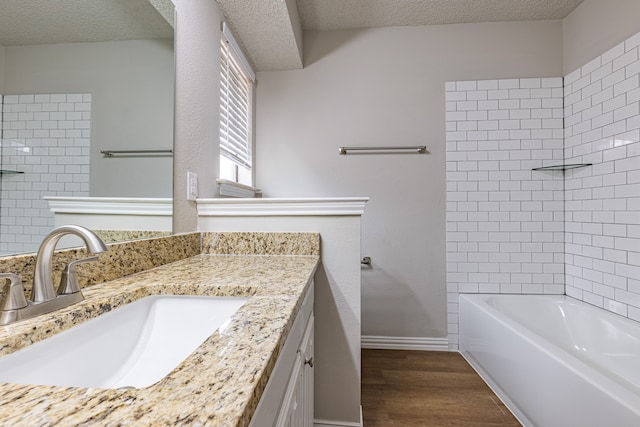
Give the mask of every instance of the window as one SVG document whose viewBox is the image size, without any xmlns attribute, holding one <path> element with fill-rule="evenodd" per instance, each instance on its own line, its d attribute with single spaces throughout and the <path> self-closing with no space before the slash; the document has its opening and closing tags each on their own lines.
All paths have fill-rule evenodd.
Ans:
<svg viewBox="0 0 640 427">
<path fill-rule="evenodd" d="M 255 75 L 244 55 L 232 35 L 226 24 L 223 24 L 223 31 L 221 39 L 220 132 L 220 178 L 247 185 L 252 185 L 252 116 L 253 84 L 255 80 Z"/>
</svg>

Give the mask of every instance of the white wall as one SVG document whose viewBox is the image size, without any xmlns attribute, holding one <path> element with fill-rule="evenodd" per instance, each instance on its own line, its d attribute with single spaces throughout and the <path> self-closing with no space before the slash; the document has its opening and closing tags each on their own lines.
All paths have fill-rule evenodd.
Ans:
<svg viewBox="0 0 640 427">
<path fill-rule="evenodd" d="M 586 0 L 563 21 L 563 75 L 570 73 L 632 35 L 640 30 L 640 1 L 634 0 Z"/>
<path fill-rule="evenodd" d="M 361 218 L 366 200 L 324 199 L 320 200 L 298 199 L 237 199 L 229 202 L 219 199 L 198 201 L 199 219 L 199 230 L 207 231 L 320 232 L 322 263 L 315 275 L 315 332 L 314 393 L 315 405 L 314 409 L 315 425 L 330 426 L 360 425 L 360 385 L 361 379 L 360 348 L 361 303 L 360 252 Z"/>
<path fill-rule="evenodd" d="M 171 158 L 117 159 L 104 158 L 99 150 L 156 149 L 170 149 L 173 144 L 173 103 L 174 65 L 172 40 L 137 40 L 133 41 L 42 45 L 6 48 L 5 71 L 5 94 L 52 93 L 92 93 L 91 165 L 90 190 L 91 196 L 172 197 Z"/>
<path fill-rule="evenodd" d="M 1 95 L 4 91 L 4 72 L 5 52 L 5 48 L 2 46 L 0 46 L 0 93 Z"/>
<path fill-rule="evenodd" d="M 372 257 L 372 269 L 363 269 L 362 310 L 362 334 L 371 337 L 417 337 L 416 343 L 426 337 L 446 337 L 445 232 L 445 82 L 450 80 L 561 75 L 561 22 L 536 22 L 530 23 L 472 24 L 423 27 L 402 27 L 305 34 L 305 70 L 258 73 L 256 171 L 257 183 L 267 197 L 332 196 L 371 196 L 363 220 L 363 255 Z M 430 153 L 425 155 L 338 155 L 338 147 L 345 145 L 412 145 L 425 144 Z"/>
<path fill-rule="evenodd" d="M 199 177 L 199 197 L 214 197 L 216 188 L 215 181 L 218 177 L 219 161 L 219 70 L 220 65 L 219 52 L 222 15 L 216 3 L 209 0 L 172 0 L 176 7 L 177 20 L 176 29 L 176 76 L 175 115 L 174 192 L 174 215 L 173 232 L 197 231 L 197 212 L 195 202 L 186 201 L 186 177 L 188 170 L 197 173 Z"/>
</svg>

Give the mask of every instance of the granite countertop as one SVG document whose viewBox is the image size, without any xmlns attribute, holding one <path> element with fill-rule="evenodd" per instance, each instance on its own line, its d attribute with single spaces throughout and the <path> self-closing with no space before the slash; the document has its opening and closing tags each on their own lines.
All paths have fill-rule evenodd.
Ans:
<svg viewBox="0 0 640 427">
<path fill-rule="evenodd" d="M 228 327 L 216 332 L 170 374 L 152 386 L 133 390 L 121 390 L 5 384 L 0 385 L 0 424 L 37 426 L 48 425 L 92 426 L 97 425 L 178 425 L 247 426 L 252 416 L 302 302 L 303 295 L 309 287 L 319 260 L 315 255 L 201 255 L 84 289 L 85 301 L 54 313 L 0 328 L 0 355 L 5 355 L 119 306 L 146 296 L 158 294 L 236 296 L 250 296 L 249 300 L 234 314 Z"/>
</svg>

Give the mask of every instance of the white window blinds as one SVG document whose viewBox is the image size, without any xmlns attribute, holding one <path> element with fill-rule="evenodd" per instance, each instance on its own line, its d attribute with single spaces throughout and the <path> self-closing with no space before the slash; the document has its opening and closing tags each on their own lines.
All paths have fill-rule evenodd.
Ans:
<svg viewBox="0 0 640 427">
<path fill-rule="evenodd" d="M 247 62 L 225 24 L 223 28 L 223 34 L 221 40 L 221 67 L 220 116 L 220 154 L 238 165 L 248 169 L 252 167 L 251 154 L 251 98 L 252 84 L 255 77 Z"/>
</svg>

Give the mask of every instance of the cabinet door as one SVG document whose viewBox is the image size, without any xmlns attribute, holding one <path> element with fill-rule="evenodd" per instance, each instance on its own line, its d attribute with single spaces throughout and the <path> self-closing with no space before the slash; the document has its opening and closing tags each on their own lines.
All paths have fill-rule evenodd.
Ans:
<svg viewBox="0 0 640 427">
<path fill-rule="evenodd" d="M 297 352 L 296 361 L 295 365 L 291 374 L 289 386 L 287 388 L 276 426 L 281 427 L 313 427 L 313 410 L 314 404 L 313 387 L 313 382 L 314 374 L 313 369 L 314 343 L 314 316 L 311 314 L 303 339 Z"/>
<path fill-rule="evenodd" d="M 302 366 L 302 359 L 299 352 L 298 352 L 295 365 L 291 376 L 289 386 L 282 405 L 278 419 L 276 423 L 276 427 L 302 427 L 300 416 L 303 399 L 300 379 L 303 371 Z"/>
<path fill-rule="evenodd" d="M 314 413 L 314 371 L 313 367 L 314 359 L 314 316 L 312 313 L 301 346 L 301 351 L 303 367 L 301 374 L 302 405 L 301 412 L 300 426 L 307 427 L 313 427 Z"/>
</svg>

